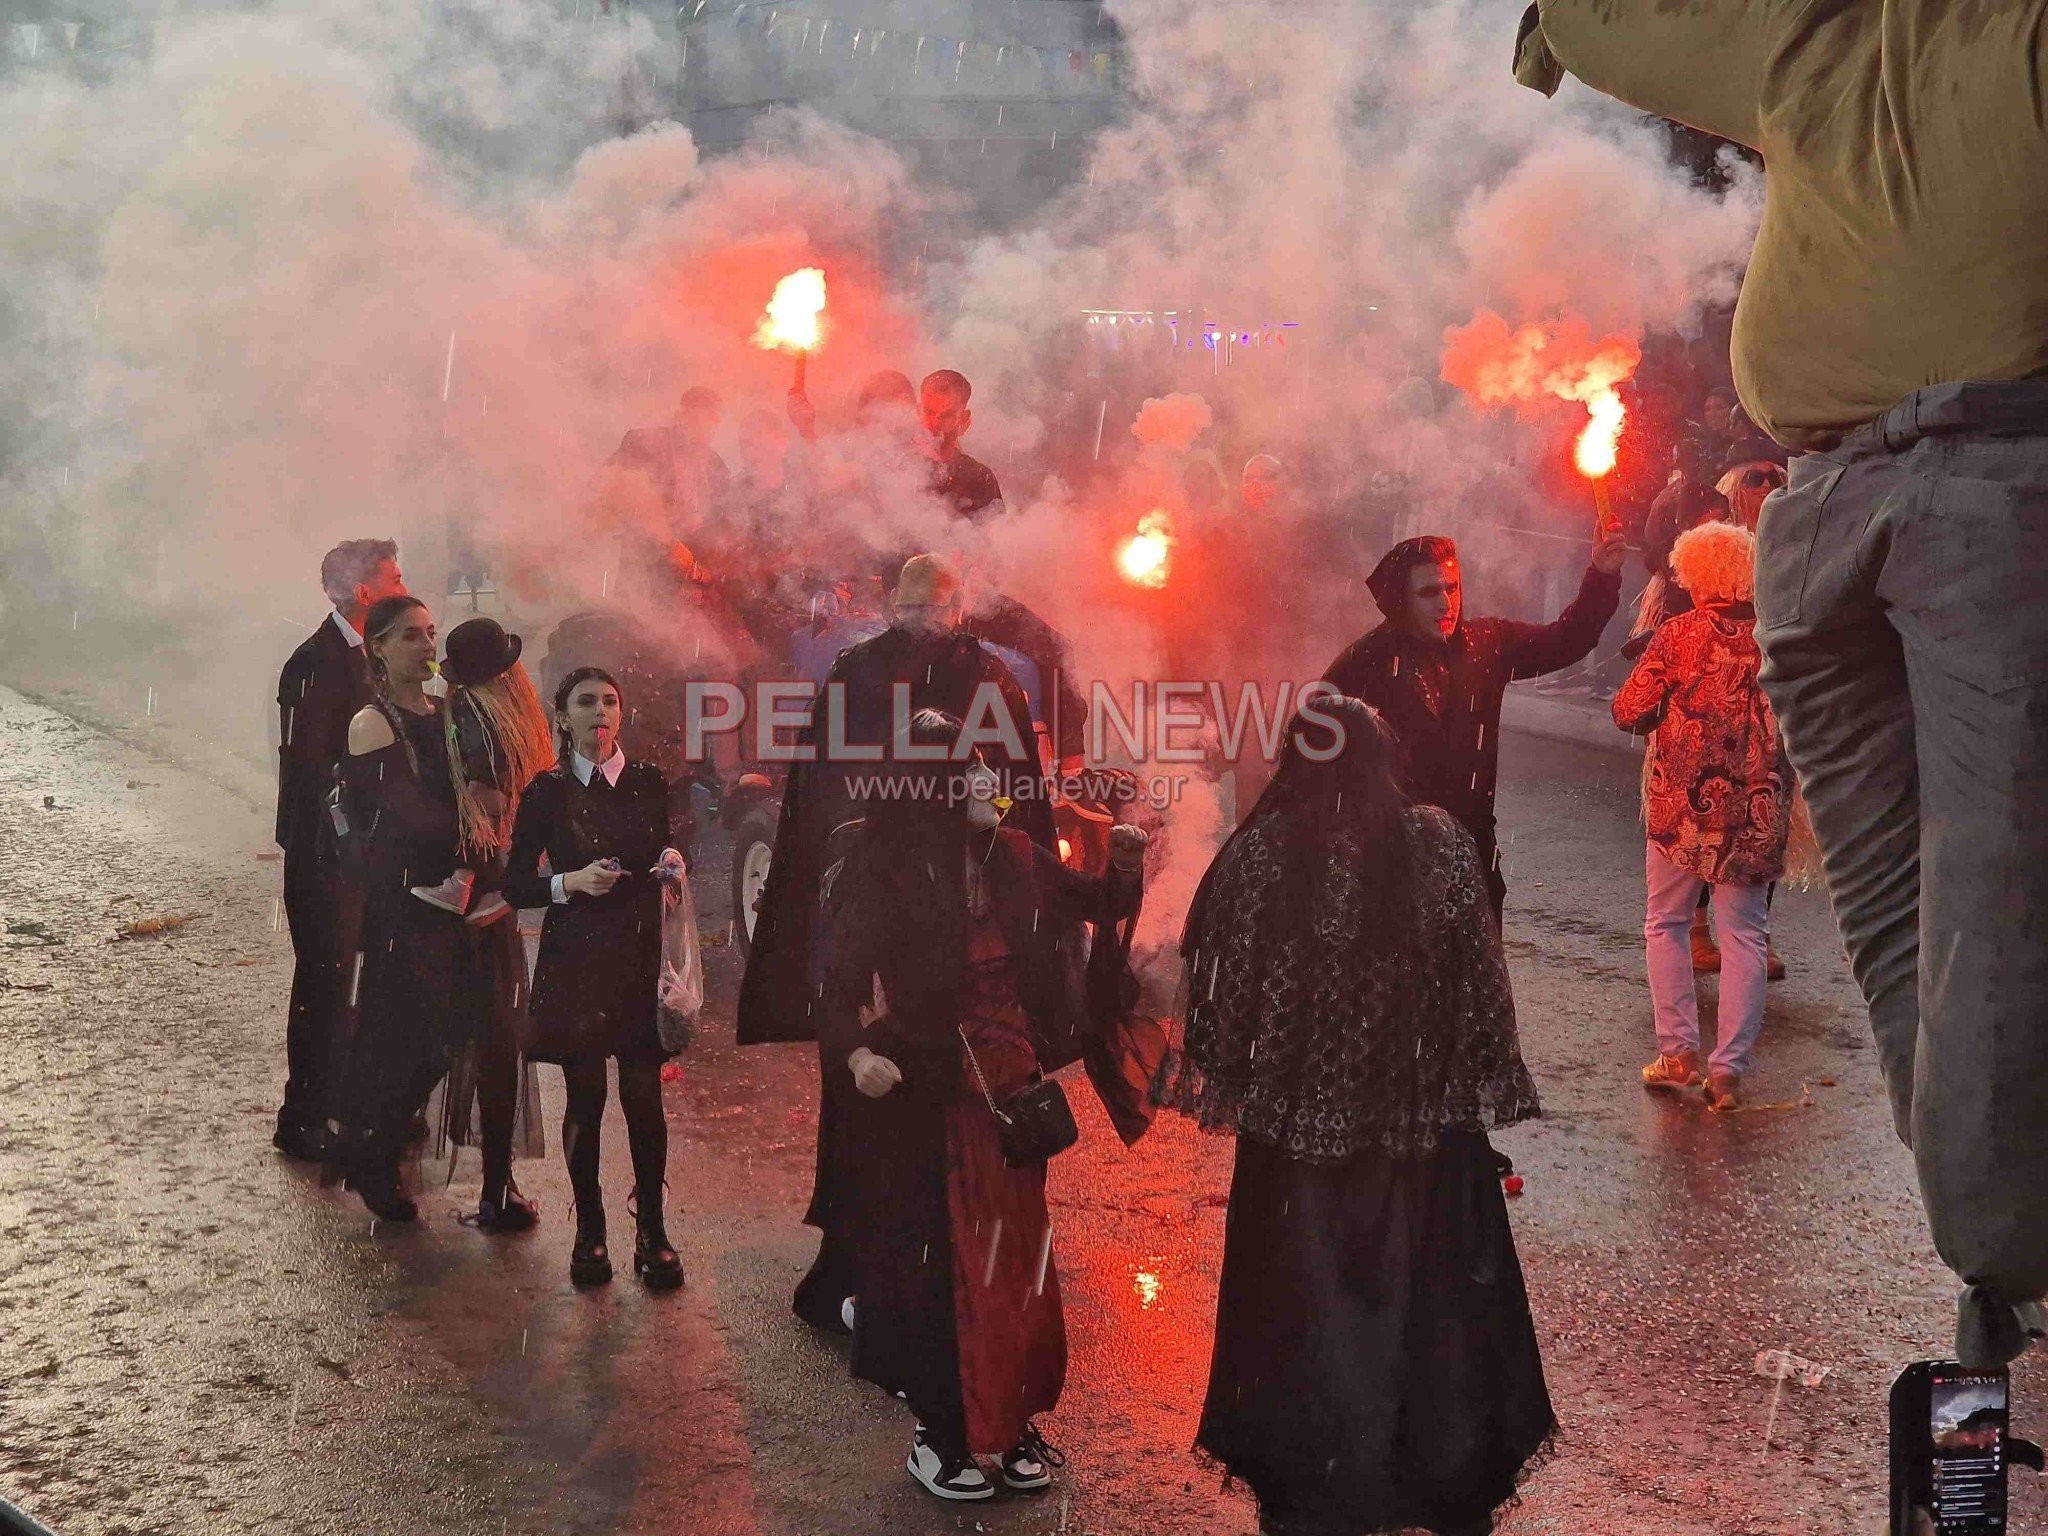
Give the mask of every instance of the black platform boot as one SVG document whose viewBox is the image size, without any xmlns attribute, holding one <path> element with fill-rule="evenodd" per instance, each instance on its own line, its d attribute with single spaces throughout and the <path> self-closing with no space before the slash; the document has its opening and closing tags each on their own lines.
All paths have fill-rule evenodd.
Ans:
<svg viewBox="0 0 2048 1536">
<path fill-rule="evenodd" d="M 652 1201 L 640 1200 L 636 1214 L 635 1271 L 650 1290 L 663 1291 L 679 1288 L 684 1284 L 683 1266 L 679 1254 L 667 1238 L 658 1197 Z"/>
<path fill-rule="evenodd" d="M 608 1284 L 613 1277 L 613 1267 L 608 1253 L 605 1214 L 600 1200 L 577 1201 L 577 1230 L 570 1263 L 570 1278 L 576 1287 Z"/>
</svg>

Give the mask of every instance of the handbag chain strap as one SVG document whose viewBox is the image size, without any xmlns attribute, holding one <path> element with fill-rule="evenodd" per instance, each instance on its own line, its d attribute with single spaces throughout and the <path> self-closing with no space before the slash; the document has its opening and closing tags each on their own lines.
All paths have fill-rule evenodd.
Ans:
<svg viewBox="0 0 2048 1536">
<path fill-rule="evenodd" d="M 1012 1118 L 999 1107 L 990 1090 L 979 1064 L 964 1026 L 960 1024 L 957 1029 L 965 1049 L 971 1069 L 982 1094 L 993 1115 L 1004 1123 L 1012 1123 Z"/>
</svg>

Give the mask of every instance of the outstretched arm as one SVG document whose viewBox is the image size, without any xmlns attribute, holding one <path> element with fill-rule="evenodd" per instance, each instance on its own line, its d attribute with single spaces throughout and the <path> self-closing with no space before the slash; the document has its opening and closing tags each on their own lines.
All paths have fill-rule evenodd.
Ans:
<svg viewBox="0 0 2048 1536">
<path fill-rule="evenodd" d="M 1556 620 L 1546 626 L 1498 620 L 1503 659 L 1512 678 L 1529 678 L 1558 670 L 1578 662 L 1590 653 L 1619 606 L 1620 574 L 1589 565 L 1577 595 Z"/>
<path fill-rule="evenodd" d="M 1594 89 L 1650 113 L 1674 119 L 1753 148 L 1759 148 L 1762 80 L 1769 53 L 1772 0 L 1590 0 L 1539 0 L 1526 11 L 1516 43 L 1515 74 L 1522 83 L 1552 95 L 1566 70 Z"/>
</svg>

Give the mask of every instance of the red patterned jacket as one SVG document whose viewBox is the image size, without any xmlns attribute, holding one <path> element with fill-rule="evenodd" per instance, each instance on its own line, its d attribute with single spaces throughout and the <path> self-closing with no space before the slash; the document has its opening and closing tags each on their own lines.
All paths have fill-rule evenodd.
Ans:
<svg viewBox="0 0 2048 1536">
<path fill-rule="evenodd" d="M 1643 799 L 1648 836 L 1678 866 L 1712 883 L 1757 884 L 1783 877 L 1793 781 L 1774 716 L 1758 682 L 1760 659 L 1750 604 L 1703 607 L 1673 618 L 1661 625 L 1611 706 L 1615 723 L 1627 732 L 1650 735 Z"/>
</svg>

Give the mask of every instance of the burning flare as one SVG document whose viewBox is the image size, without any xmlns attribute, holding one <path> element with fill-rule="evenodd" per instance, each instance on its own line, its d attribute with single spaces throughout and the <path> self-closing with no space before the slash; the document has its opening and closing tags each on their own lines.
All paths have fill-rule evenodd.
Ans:
<svg viewBox="0 0 2048 1536">
<path fill-rule="evenodd" d="M 1597 481 L 1613 470 L 1626 411 L 1616 388 L 1632 376 L 1640 361 L 1640 346 L 1620 333 L 1596 339 L 1585 321 L 1576 317 L 1513 328 L 1497 312 L 1480 311 L 1468 326 L 1446 330 L 1441 375 L 1482 405 L 1512 405 L 1523 415 L 1534 415 L 1552 397 L 1586 406 L 1590 420 L 1577 439 L 1574 458 L 1580 474 Z"/>
<path fill-rule="evenodd" d="M 820 268 L 805 268 L 783 277 L 778 283 L 754 335 L 754 344 L 762 349 L 806 353 L 816 348 L 821 338 L 822 316 L 826 302 L 826 277 Z"/>
<path fill-rule="evenodd" d="M 1625 408 L 1617 392 L 1610 387 L 1597 391 L 1586 403 L 1591 418 L 1577 439 L 1574 456 L 1578 471 L 1588 479 L 1599 480 L 1615 469 L 1618 453 L 1618 442 L 1626 417 Z"/>
<path fill-rule="evenodd" d="M 1136 534 L 1118 547 L 1117 562 L 1119 572 L 1126 581 L 1136 586 L 1154 590 L 1163 588 L 1168 578 L 1171 548 L 1176 541 L 1171 531 L 1170 519 L 1164 509 L 1154 509 L 1141 519 Z"/>
</svg>

